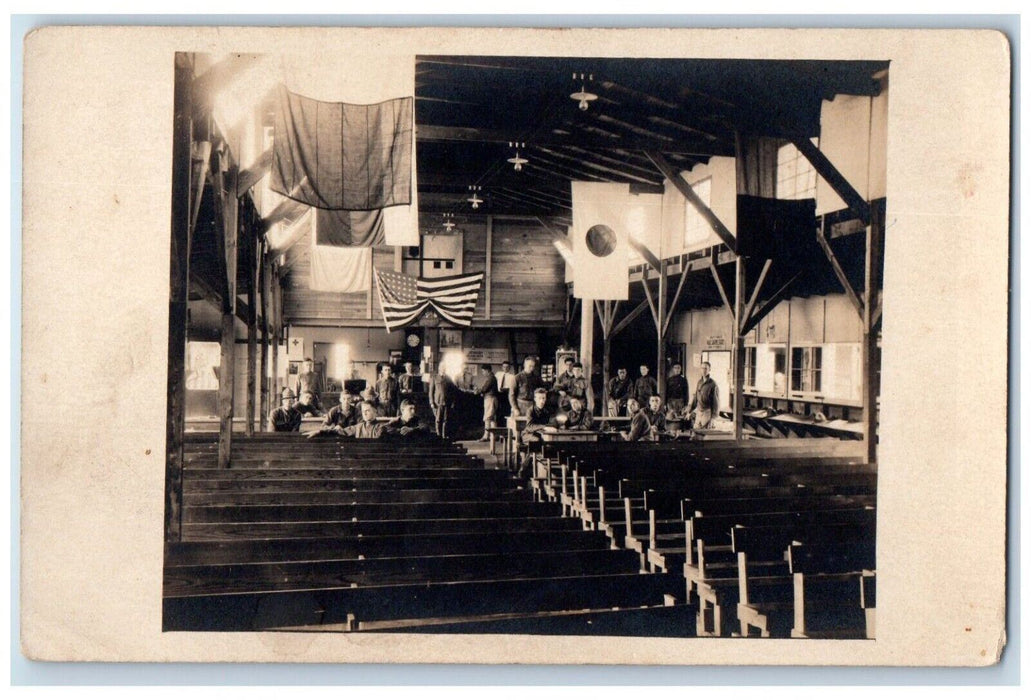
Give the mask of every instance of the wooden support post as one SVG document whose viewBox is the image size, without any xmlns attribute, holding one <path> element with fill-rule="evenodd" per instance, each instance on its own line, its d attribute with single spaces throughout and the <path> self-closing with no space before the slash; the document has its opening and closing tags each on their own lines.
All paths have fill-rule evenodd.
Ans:
<svg viewBox="0 0 1031 700">
<path fill-rule="evenodd" d="M 601 411 L 603 415 L 609 415 L 608 411 L 609 391 L 609 383 L 611 376 L 611 347 L 612 325 L 615 314 L 615 308 L 612 301 L 607 300 L 603 302 L 603 307 L 605 311 L 602 325 L 603 337 L 603 374 L 602 397 Z M 617 307 L 619 302 L 616 302 Z"/>
<path fill-rule="evenodd" d="M 263 251 L 264 243 L 259 239 L 256 243 L 259 247 L 259 276 L 260 304 L 262 321 L 261 325 L 260 374 L 259 428 L 263 432 L 270 428 L 266 424 L 267 417 L 271 410 L 269 406 L 269 364 L 268 359 L 270 338 L 269 307 L 267 301 L 269 286 L 268 263 Z"/>
<path fill-rule="evenodd" d="M 587 411 L 593 412 L 593 392 L 590 385 L 590 378 L 592 374 L 593 360 L 595 307 L 591 300 L 583 300 L 581 304 L 580 347 L 580 361 L 583 366 L 585 375 L 587 379 L 587 402 L 585 407 Z"/>
<path fill-rule="evenodd" d="M 740 256 L 735 263 L 736 272 L 735 287 L 735 302 L 732 362 L 733 382 L 732 392 L 733 396 L 733 410 L 734 440 L 742 440 L 743 410 L 744 352 L 744 333 L 742 329 L 742 324 L 745 318 L 744 309 L 746 303 L 745 294 L 745 285 L 746 259 Z"/>
<path fill-rule="evenodd" d="M 667 306 L 667 260 L 662 260 L 660 264 L 660 271 L 657 305 L 656 330 L 657 336 L 657 359 L 655 373 L 657 384 L 658 393 L 665 398 L 666 373 L 665 362 L 666 355 L 665 332 L 667 328 L 666 318 L 668 313 Z"/>
<path fill-rule="evenodd" d="M 218 460 L 218 468 L 224 469 L 229 467 L 232 442 L 233 402 L 235 366 L 235 342 L 234 315 L 230 313 L 223 313 L 221 321 L 221 346 L 218 397 L 219 425 Z"/>
<path fill-rule="evenodd" d="M 491 303 L 492 299 L 491 295 L 492 279 L 492 250 L 493 228 L 493 216 L 488 215 L 486 221 L 486 241 L 485 264 L 484 287 L 484 302 L 485 320 L 491 320 Z"/>
<path fill-rule="evenodd" d="M 877 346 L 877 334 L 875 326 L 878 319 L 878 306 L 875 302 L 880 285 L 881 263 L 885 211 L 881 203 L 871 208 L 871 221 L 867 229 L 864 273 L 865 291 L 865 302 L 863 306 L 863 336 L 862 355 L 863 377 L 863 422 L 865 455 L 868 462 L 873 463 L 877 462 L 877 399 L 879 395 L 879 383 L 880 364 Z"/>
<path fill-rule="evenodd" d="M 185 427 L 185 363 L 188 322 L 189 256 L 190 249 L 191 203 L 192 80 L 192 67 L 184 54 L 177 54 L 175 58 L 172 173 L 170 277 L 167 392 L 168 396 L 168 409 L 166 429 L 164 537 L 167 542 L 181 541 L 183 455 L 183 443 Z"/>
<path fill-rule="evenodd" d="M 271 364 L 270 395 L 270 403 L 268 411 L 265 415 L 266 422 L 269 413 L 280 405 L 280 388 L 278 383 L 279 373 L 279 348 L 281 339 L 278 328 L 274 328 L 272 333 Z M 272 431 L 272 426 L 268 425 L 267 430 Z"/>
<path fill-rule="evenodd" d="M 235 195 L 236 187 L 236 177 L 235 168 L 226 172 L 226 190 L 229 194 L 222 202 L 223 192 L 218 193 L 223 212 L 221 237 L 226 260 L 226 282 L 229 292 L 223 300 L 221 331 L 221 349 L 218 400 L 219 422 L 218 467 L 222 469 L 229 467 L 232 441 L 232 427 L 234 414 L 233 393 L 235 374 L 235 330 L 234 323 L 236 300 L 236 285 L 238 254 L 237 238 L 238 228 L 238 209 L 239 201 Z"/>
<path fill-rule="evenodd" d="M 258 253 L 258 241 L 249 231 L 243 235 L 249 236 L 246 250 L 248 254 L 245 262 L 247 266 L 246 290 L 248 307 L 246 320 L 247 326 L 247 397 L 245 403 L 246 416 L 245 431 L 246 436 L 252 436 L 255 430 L 256 417 L 255 400 L 257 385 L 257 361 L 258 357 L 256 308 L 257 302 L 256 266 L 260 257 Z"/>
</svg>

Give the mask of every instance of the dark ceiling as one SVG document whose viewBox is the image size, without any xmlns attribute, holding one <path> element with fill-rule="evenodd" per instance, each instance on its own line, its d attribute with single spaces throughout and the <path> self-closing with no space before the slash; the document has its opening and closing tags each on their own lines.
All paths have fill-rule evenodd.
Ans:
<svg viewBox="0 0 1031 700">
<path fill-rule="evenodd" d="M 873 75 L 887 68 L 887 62 L 630 59 L 457 56 L 419 56 L 416 65 L 417 162 L 421 210 L 468 212 L 469 186 L 481 186 L 482 213 L 539 215 L 567 219 L 570 215 L 570 180 L 628 182 L 646 190 L 662 185 L 662 177 L 643 151 L 660 151 L 675 168 L 686 169 L 713 156 L 733 156 L 736 131 L 784 137 L 818 137 L 821 102 L 838 94 L 874 95 L 880 88 Z M 513 141 L 527 144 L 519 153 L 529 161 L 519 173 L 506 160 L 514 155 Z M 582 88 L 598 96 L 584 112 L 570 95 Z"/>
</svg>

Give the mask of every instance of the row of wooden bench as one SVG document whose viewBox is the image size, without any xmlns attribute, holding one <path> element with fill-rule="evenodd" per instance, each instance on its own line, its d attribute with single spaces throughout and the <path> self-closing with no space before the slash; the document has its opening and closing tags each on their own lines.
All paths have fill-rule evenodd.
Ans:
<svg viewBox="0 0 1031 700">
<path fill-rule="evenodd" d="M 640 573 L 636 553 L 612 548 L 604 533 L 584 530 L 578 520 L 563 516 L 559 505 L 539 502 L 508 473 L 490 468 L 451 442 L 395 443 L 266 435 L 234 438 L 229 469 L 216 469 L 214 437 L 188 439 L 183 477 L 183 540 L 165 546 L 164 625 L 168 630 L 277 630 L 486 633 L 683 635 L 698 611 L 671 594 L 681 589 L 679 573 Z"/>
<path fill-rule="evenodd" d="M 638 554 L 641 567 L 660 572 L 683 571 L 688 602 L 697 602 L 696 632 L 700 635 L 872 637 L 874 630 L 874 608 L 876 469 L 836 444 L 837 456 L 813 457 L 827 441 L 788 441 L 767 449 L 736 445 L 674 449 L 660 444 L 611 446 L 556 443 L 545 449 L 533 480 L 539 499 L 561 503 L 564 512 L 579 517 L 585 528 L 605 532 L 613 544 Z"/>
</svg>

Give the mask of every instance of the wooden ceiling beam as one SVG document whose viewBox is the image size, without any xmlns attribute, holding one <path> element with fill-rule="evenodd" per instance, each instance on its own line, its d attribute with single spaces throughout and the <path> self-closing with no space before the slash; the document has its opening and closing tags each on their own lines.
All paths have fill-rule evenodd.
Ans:
<svg viewBox="0 0 1031 700">
<path fill-rule="evenodd" d="M 255 162 L 240 172 L 238 188 L 238 196 L 242 196 L 258 183 L 267 174 L 271 167 L 273 158 L 273 149 L 269 148 L 258 157 Z"/>
<path fill-rule="evenodd" d="M 646 158 L 643 165 L 637 165 L 630 162 L 630 158 L 619 159 L 596 152 L 574 146 L 564 146 L 563 150 L 581 154 L 590 160 L 612 165 L 622 170 L 628 169 L 637 172 L 645 177 L 654 175 L 654 169 Z"/>
<path fill-rule="evenodd" d="M 532 138 L 525 135 L 532 130 L 516 131 L 502 131 L 482 128 L 441 125 L 416 124 L 416 141 L 427 142 L 458 141 L 505 144 L 516 141 L 525 141 L 530 145 L 555 146 L 574 145 L 582 148 L 598 149 L 659 150 L 665 152 L 698 155 L 705 157 L 716 155 L 733 156 L 733 147 L 717 143 L 666 138 L 646 138 L 638 136 L 621 136 L 617 138 L 605 138 L 572 133 L 568 136 L 544 132 L 537 134 Z"/>
<path fill-rule="evenodd" d="M 871 215 L 869 204 L 816 146 L 807 138 L 796 138 L 791 141 L 811 164 L 817 172 L 835 191 L 864 224 L 869 224 Z"/>
<path fill-rule="evenodd" d="M 581 158 L 565 154 L 554 149 L 538 146 L 531 149 L 545 154 L 549 157 L 571 162 L 580 167 L 584 167 L 604 173 L 606 176 L 610 174 L 620 177 L 634 180 L 639 182 L 656 183 L 656 179 L 653 173 L 637 173 L 631 172 L 637 169 L 631 166 L 614 167 L 597 163 L 587 157 Z"/>
<path fill-rule="evenodd" d="M 655 152 L 645 152 L 659 170 L 686 198 L 713 229 L 720 239 L 732 250 L 736 250 L 736 242 L 735 238 L 715 214 L 698 196 L 690 185 L 670 165 L 661 153 Z"/>
</svg>

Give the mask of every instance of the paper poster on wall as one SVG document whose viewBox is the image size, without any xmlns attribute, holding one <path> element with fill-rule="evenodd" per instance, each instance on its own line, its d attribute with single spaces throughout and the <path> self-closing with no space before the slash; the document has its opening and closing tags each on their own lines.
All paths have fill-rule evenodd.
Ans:
<svg viewBox="0 0 1031 700">
<path fill-rule="evenodd" d="M 302 361 L 304 358 L 304 338 L 297 336 L 291 336 L 287 344 L 287 355 L 289 360 L 294 361 Z"/>
</svg>

